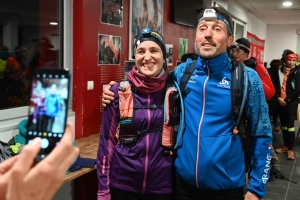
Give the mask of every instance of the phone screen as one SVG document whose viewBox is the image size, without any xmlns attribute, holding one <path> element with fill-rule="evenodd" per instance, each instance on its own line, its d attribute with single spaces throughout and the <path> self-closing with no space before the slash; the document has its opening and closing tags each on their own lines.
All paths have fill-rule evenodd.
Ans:
<svg viewBox="0 0 300 200">
<path fill-rule="evenodd" d="M 70 76 L 68 71 L 61 69 L 51 70 L 53 69 L 39 69 L 41 70 L 36 70 L 33 76 L 29 109 L 29 115 L 27 129 L 27 143 L 29 143 L 36 137 L 41 137 L 41 149 L 39 153 L 36 158 L 36 162 L 44 158 L 52 151 L 54 147 L 58 145 L 61 138 L 62 138 L 66 125 L 67 114 L 68 108 L 69 90 L 70 84 Z"/>
</svg>

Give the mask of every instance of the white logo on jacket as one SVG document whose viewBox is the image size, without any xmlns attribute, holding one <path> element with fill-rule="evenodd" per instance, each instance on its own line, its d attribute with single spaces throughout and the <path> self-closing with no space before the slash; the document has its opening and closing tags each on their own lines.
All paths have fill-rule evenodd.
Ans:
<svg viewBox="0 0 300 200">
<path fill-rule="evenodd" d="M 226 79 L 228 78 L 224 77 L 219 83 L 217 86 L 217 87 L 230 89 L 230 87 L 229 83 Z"/>
<path fill-rule="evenodd" d="M 269 178 L 269 174 L 271 162 L 272 156 L 271 157 L 268 153 L 267 155 L 266 159 L 267 158 L 265 167 L 263 176 L 262 177 L 263 183 L 265 184 L 267 183 Z"/>
<path fill-rule="evenodd" d="M 195 79 L 199 76 L 193 73 L 190 78 L 188 82 L 192 83 L 196 83 Z"/>
</svg>

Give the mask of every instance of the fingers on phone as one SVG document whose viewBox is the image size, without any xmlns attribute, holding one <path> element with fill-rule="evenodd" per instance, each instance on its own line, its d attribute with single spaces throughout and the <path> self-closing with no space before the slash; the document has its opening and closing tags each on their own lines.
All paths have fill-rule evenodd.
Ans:
<svg viewBox="0 0 300 200">
<path fill-rule="evenodd" d="M 27 145 L 25 145 L 18 159 L 14 165 L 13 168 L 14 173 L 11 173 L 18 179 L 21 177 L 25 176 L 25 175 L 31 168 L 34 162 L 34 159 L 35 157 L 38 153 L 40 149 L 41 138 L 36 138 L 32 140 L 32 142 Z"/>
<path fill-rule="evenodd" d="M 5 161 L 0 164 L 0 175 L 4 174 L 12 168 L 14 164 L 17 160 L 19 157 L 19 155 L 15 155 L 17 156 L 14 156 L 11 158 Z"/>
<path fill-rule="evenodd" d="M 69 123 L 68 124 L 64 134 L 61 140 L 59 145 L 55 148 L 54 149 L 45 159 L 48 162 L 53 163 L 56 165 L 62 165 L 67 166 L 69 167 L 79 154 L 79 149 L 72 144 L 72 143 L 74 136 L 73 126 Z"/>
</svg>

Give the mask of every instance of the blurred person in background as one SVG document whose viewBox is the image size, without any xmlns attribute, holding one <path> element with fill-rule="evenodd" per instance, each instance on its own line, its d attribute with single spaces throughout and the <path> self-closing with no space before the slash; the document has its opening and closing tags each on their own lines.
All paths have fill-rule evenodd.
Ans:
<svg viewBox="0 0 300 200">
<path fill-rule="evenodd" d="M 300 71 L 295 65 L 298 58 L 297 54 L 291 52 L 286 54 L 286 59 L 285 57 L 286 64 L 283 69 L 283 76 L 279 75 L 281 88 L 280 86 L 280 92 L 277 94 L 275 94 L 278 101 L 280 105 L 280 109 L 279 112 L 284 146 L 280 148 L 274 149 L 278 153 L 287 153 L 287 160 L 294 160 L 295 158 L 293 150 L 294 143 L 295 137 L 295 132 L 294 121 L 296 118 L 297 110 L 299 99 L 298 99 L 300 92 Z"/>
</svg>

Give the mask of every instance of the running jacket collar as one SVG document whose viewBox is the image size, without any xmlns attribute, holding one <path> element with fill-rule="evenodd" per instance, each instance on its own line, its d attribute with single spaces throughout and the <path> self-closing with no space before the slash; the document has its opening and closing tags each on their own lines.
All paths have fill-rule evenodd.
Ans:
<svg viewBox="0 0 300 200">
<path fill-rule="evenodd" d="M 230 65 L 230 60 L 228 56 L 227 52 L 224 52 L 224 53 L 212 59 L 206 60 L 201 58 L 201 56 L 198 57 L 197 64 L 197 68 L 204 68 L 208 65 L 211 72 L 221 70 L 225 67 L 229 65 Z"/>
</svg>

